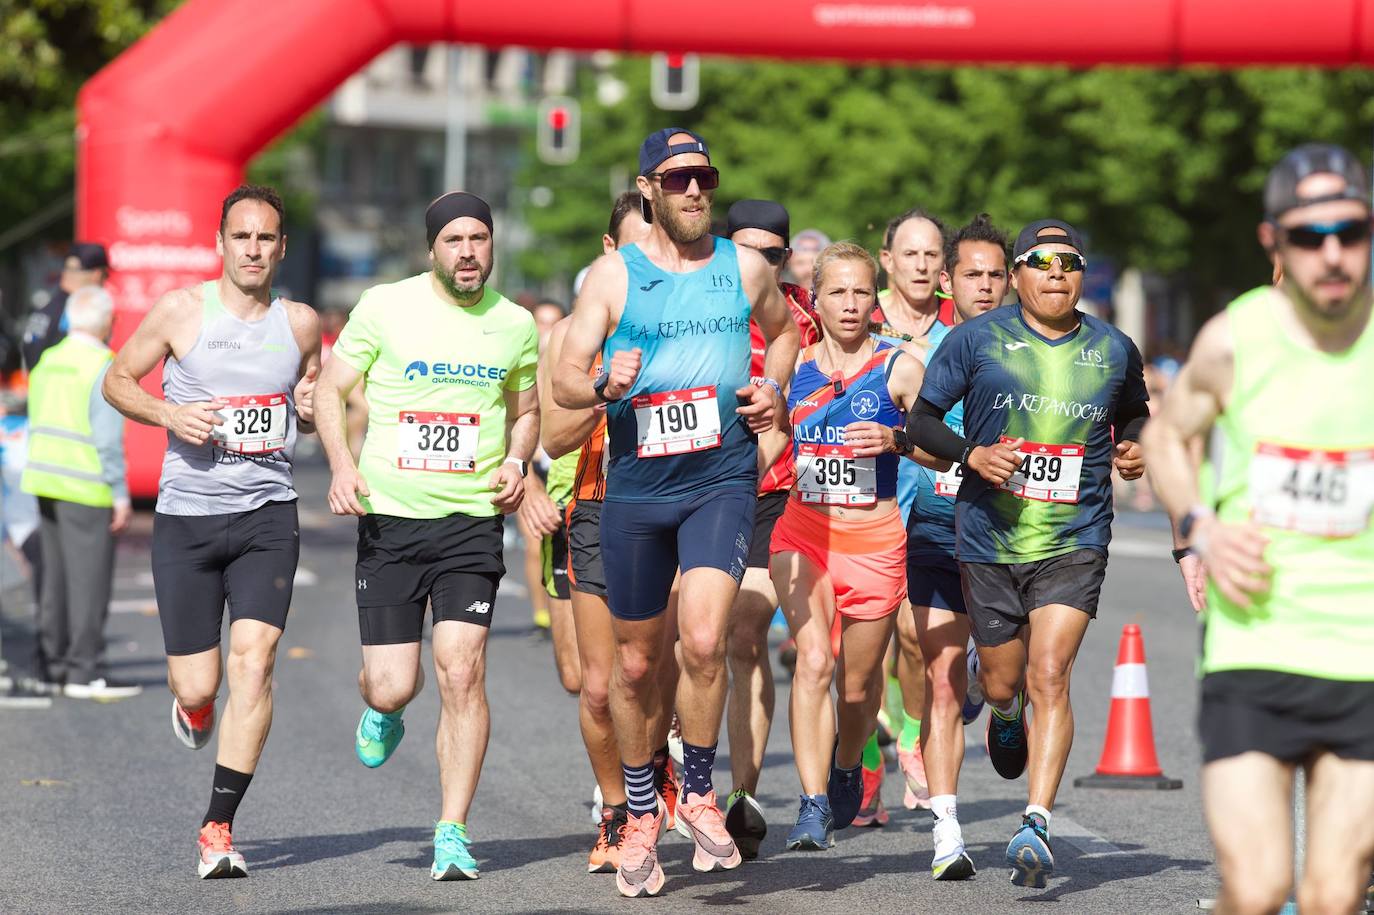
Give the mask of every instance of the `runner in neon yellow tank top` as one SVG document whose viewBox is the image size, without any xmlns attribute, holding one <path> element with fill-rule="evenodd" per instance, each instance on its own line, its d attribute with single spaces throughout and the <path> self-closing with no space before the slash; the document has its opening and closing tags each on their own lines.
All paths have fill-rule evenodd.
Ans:
<svg viewBox="0 0 1374 915">
<path fill-rule="evenodd" d="M 1374 572 L 1374 403 L 1367 390 L 1374 359 L 1370 277 L 1370 190 L 1363 165 L 1339 146 L 1307 145 L 1290 152 L 1269 175 L 1260 239 L 1283 266 L 1280 285 L 1248 292 L 1207 324 L 1144 441 L 1155 489 L 1176 523 L 1176 538 L 1200 555 L 1210 579 L 1205 617 L 1199 723 L 1204 754 L 1203 795 L 1223 886 L 1217 912 L 1279 910 L 1292 885 L 1292 797 L 1294 768 L 1304 766 L 1307 776 L 1307 854 L 1297 898 L 1300 911 L 1349 912 L 1361 908 L 1374 848 L 1367 812 L 1374 806 Z M 1184 443 L 1213 427 L 1222 445 L 1213 505 L 1203 505 Z"/>
<path fill-rule="evenodd" d="M 530 315 L 485 285 L 493 266 L 493 225 L 488 204 L 471 194 L 451 193 L 436 200 L 425 213 L 432 271 L 366 292 L 336 344 L 319 386 L 319 433 L 333 471 L 328 503 L 336 514 L 360 516 L 356 592 L 363 649 L 362 694 L 367 705 L 355 735 L 355 755 L 369 768 L 383 765 L 404 735 L 403 709 L 421 689 L 420 642 L 426 605 L 433 607 L 433 651 L 441 701 L 439 756 L 442 808 L 434 839 L 433 880 L 478 877 L 465 823 L 486 748 L 489 720 L 484 688 L 485 648 L 499 581 L 503 574 L 502 515 L 517 511 L 524 497 L 524 476 L 538 437 L 537 333 Z M 370 420 L 360 469 L 354 465 L 345 437 L 343 398 L 365 377 Z"/>
</svg>

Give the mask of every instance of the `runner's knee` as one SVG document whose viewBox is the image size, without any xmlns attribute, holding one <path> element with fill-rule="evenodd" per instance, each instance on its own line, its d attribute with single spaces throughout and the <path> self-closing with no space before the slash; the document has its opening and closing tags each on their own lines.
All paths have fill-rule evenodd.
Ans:
<svg viewBox="0 0 1374 915">
<path fill-rule="evenodd" d="M 176 699 L 183 709 L 199 709 L 215 700 L 218 689 L 218 675 L 199 676 L 182 674 L 179 678 L 169 669 L 168 684 Z"/>
<path fill-rule="evenodd" d="M 275 645 L 252 644 L 245 646 L 233 645 L 228 654 L 226 664 L 231 690 L 241 694 L 250 693 L 265 693 L 270 691 L 275 650 Z"/>
<path fill-rule="evenodd" d="M 1305 875 L 1298 893 L 1299 910 L 1306 915 L 1343 915 L 1360 910 L 1366 894 L 1365 882 L 1358 873 L 1337 875 L 1310 870 Z"/>
<path fill-rule="evenodd" d="M 1230 875 L 1236 877 L 1223 885 L 1223 896 L 1227 904 L 1226 911 L 1242 915 L 1271 915 L 1280 911 L 1287 901 L 1291 886 L 1291 879 L 1286 871 L 1266 872 L 1257 867 L 1240 874 Z M 1305 914 L 1309 909 L 1303 908 Z"/>
<path fill-rule="evenodd" d="M 725 650 L 724 639 L 714 632 L 697 632 L 687 631 L 682 633 L 680 641 L 683 666 L 689 671 L 708 671 L 718 670 L 724 660 Z"/>
<path fill-rule="evenodd" d="M 632 690 L 646 689 L 652 683 L 657 674 L 656 652 L 650 647 L 627 643 L 618 648 L 616 676 L 618 683 Z"/>
<path fill-rule="evenodd" d="M 1070 663 L 1057 659 L 1039 659 L 1029 663 L 1026 671 L 1027 689 L 1033 701 L 1038 700 L 1042 702 L 1057 702 L 1067 699 L 1069 692 L 1069 675 Z"/>
<path fill-rule="evenodd" d="M 797 654 L 794 675 L 794 687 L 801 686 L 810 691 L 828 692 L 834 676 L 835 660 L 828 641 L 811 645 L 797 644 Z"/>
</svg>

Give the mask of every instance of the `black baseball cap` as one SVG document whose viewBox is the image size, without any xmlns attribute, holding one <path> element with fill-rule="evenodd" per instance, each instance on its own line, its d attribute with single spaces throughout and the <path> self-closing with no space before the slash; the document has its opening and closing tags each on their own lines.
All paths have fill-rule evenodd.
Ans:
<svg viewBox="0 0 1374 915">
<path fill-rule="evenodd" d="M 1371 197 L 1368 174 L 1358 159 L 1346 149 L 1338 145 L 1313 143 L 1300 146 L 1288 152 L 1270 172 L 1266 181 L 1264 193 L 1265 218 L 1272 223 L 1286 212 L 1301 206 L 1337 200 L 1358 200 L 1369 206 Z M 1339 192 L 1313 197 L 1298 197 L 1297 186 L 1310 175 L 1332 173 L 1345 180 L 1345 187 Z"/>
<path fill-rule="evenodd" d="M 1013 262 L 1040 245 L 1057 243 L 1070 245 L 1080 254 L 1086 254 L 1086 248 L 1080 232 L 1065 220 L 1048 218 L 1034 221 L 1026 225 L 1017 236 L 1013 251 Z M 1042 234 L 1046 229 L 1057 230 L 1046 234 Z"/>
<path fill-rule="evenodd" d="M 709 158 L 709 151 L 706 141 L 693 131 L 678 127 L 668 127 L 650 134 L 642 143 L 639 155 L 639 175 L 648 175 L 655 171 L 658 166 L 673 156 L 689 153 L 699 153 Z M 685 134 L 692 137 L 692 141 L 670 144 L 670 139 L 677 134 Z"/>
<path fill-rule="evenodd" d="M 781 236 L 786 247 L 790 240 L 790 223 L 788 211 L 779 203 L 773 201 L 757 199 L 745 199 L 735 203 L 728 211 L 726 235 L 730 236 L 739 230 L 751 228 L 760 229 Z"/>
<path fill-rule="evenodd" d="M 105 246 L 95 243 L 77 242 L 72 244 L 64 262 L 64 269 L 70 269 L 91 270 L 96 269 L 108 269 L 109 265 Z M 73 264 L 74 259 L 77 263 Z"/>
</svg>

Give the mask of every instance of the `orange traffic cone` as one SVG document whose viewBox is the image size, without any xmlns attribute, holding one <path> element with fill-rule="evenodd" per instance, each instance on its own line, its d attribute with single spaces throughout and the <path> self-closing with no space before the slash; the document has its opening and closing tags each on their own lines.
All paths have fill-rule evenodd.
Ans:
<svg viewBox="0 0 1374 915">
<path fill-rule="evenodd" d="M 1123 630 L 1114 672 L 1109 717 L 1102 756 L 1093 775 L 1074 780 L 1075 787 L 1177 789 L 1182 787 L 1181 780 L 1164 777 L 1156 755 L 1152 726 L 1143 642 L 1140 626 L 1128 623 Z"/>
</svg>

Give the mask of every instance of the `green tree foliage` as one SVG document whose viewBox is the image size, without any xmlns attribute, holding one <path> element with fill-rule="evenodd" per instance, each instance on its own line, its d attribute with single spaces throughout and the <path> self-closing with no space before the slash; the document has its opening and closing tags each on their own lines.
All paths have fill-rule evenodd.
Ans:
<svg viewBox="0 0 1374 915">
<path fill-rule="evenodd" d="M 984 210 L 1009 229 L 1048 214 L 1071 220 L 1090 235 L 1094 252 L 1158 273 L 1183 276 L 1200 301 L 1215 305 L 1220 294 L 1266 280 L 1269 271 L 1254 239 L 1264 175 L 1283 150 L 1316 139 L 1342 142 L 1366 158 L 1374 112 L 1374 74 L 1368 71 L 1007 68 L 898 68 L 710 59 L 703 62 L 701 103 L 689 112 L 659 112 L 648 100 L 648 62 L 637 57 L 619 62 L 615 73 L 630 89 L 624 100 L 610 107 L 597 103 L 594 74 L 584 73 L 578 84 L 583 113 L 581 158 L 571 166 L 542 166 L 530 152 L 525 181 L 554 191 L 548 207 L 526 209 L 535 244 L 523 257 L 522 267 L 532 278 L 566 277 L 598 254 L 615 173 L 632 181 L 639 142 L 650 130 L 676 123 L 704 134 L 723 173 L 714 215 L 721 220 L 730 203 L 742 197 L 774 198 L 789 206 L 794 230 L 811 225 L 877 249 L 888 218 L 918 204 L 957 224 Z"/>
</svg>

